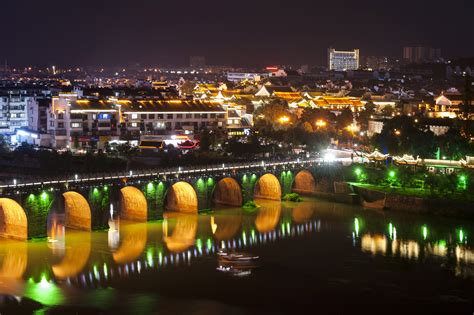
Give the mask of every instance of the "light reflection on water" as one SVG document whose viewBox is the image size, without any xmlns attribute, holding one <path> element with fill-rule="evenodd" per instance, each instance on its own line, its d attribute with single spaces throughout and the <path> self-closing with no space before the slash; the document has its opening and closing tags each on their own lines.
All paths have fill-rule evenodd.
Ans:
<svg viewBox="0 0 474 315">
<path fill-rule="evenodd" d="M 70 293 L 78 289 L 90 292 L 100 288 L 114 287 L 115 282 L 126 283 L 129 278 L 139 277 L 146 272 L 167 272 L 168 268 L 192 266 L 194 262 L 215 257 L 215 253 L 221 248 L 249 251 L 265 247 L 274 248 L 274 256 L 285 255 L 273 247 L 279 242 L 290 241 L 297 245 L 300 239 L 317 237 L 320 232 L 337 239 L 341 236 L 346 237 L 342 242 L 347 242 L 366 254 L 410 261 L 442 260 L 453 274 L 460 277 L 474 277 L 474 253 L 471 241 L 472 225 L 460 228 L 459 222 L 430 217 L 427 225 L 425 217 L 409 216 L 368 211 L 354 207 L 309 199 L 301 203 L 283 203 L 272 201 L 259 201 L 262 207 L 254 213 L 249 213 L 237 208 L 219 209 L 209 214 L 193 215 L 189 214 L 167 213 L 161 221 L 142 223 L 127 222 L 117 218 L 109 220 L 109 231 L 83 232 L 64 230 L 63 217 L 53 216 L 49 221 L 48 241 L 17 242 L 4 240 L 0 241 L 0 293 L 29 297 L 47 305 L 67 304 L 68 299 L 85 293 Z M 326 246 L 338 246 L 331 243 Z"/>
</svg>

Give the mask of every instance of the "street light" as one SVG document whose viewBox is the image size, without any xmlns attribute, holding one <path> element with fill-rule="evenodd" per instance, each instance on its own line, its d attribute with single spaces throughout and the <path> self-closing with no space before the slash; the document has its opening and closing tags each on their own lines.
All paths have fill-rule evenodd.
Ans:
<svg viewBox="0 0 474 315">
<path fill-rule="evenodd" d="M 320 119 L 316 121 L 316 126 L 320 128 L 322 128 L 326 126 L 327 125 L 326 121 Z"/>
<path fill-rule="evenodd" d="M 290 120 L 291 119 L 287 116 L 283 116 L 278 119 L 278 120 L 281 124 L 285 124 L 289 122 Z"/>
</svg>

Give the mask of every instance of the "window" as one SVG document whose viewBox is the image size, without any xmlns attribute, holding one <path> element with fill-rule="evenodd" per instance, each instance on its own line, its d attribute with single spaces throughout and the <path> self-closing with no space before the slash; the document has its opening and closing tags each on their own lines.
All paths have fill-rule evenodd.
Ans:
<svg viewBox="0 0 474 315">
<path fill-rule="evenodd" d="M 148 117 L 150 119 L 155 119 L 155 114 L 149 114 Z"/>
<path fill-rule="evenodd" d="M 228 125 L 232 124 L 232 120 L 230 118 L 227 122 L 227 124 L 230 124 Z"/>
<path fill-rule="evenodd" d="M 216 114 L 210 114 L 210 118 L 216 119 L 214 118 L 216 118 Z"/>
<path fill-rule="evenodd" d="M 192 114 L 186 114 L 186 118 L 188 119 L 192 119 Z"/>
<path fill-rule="evenodd" d="M 226 117 L 225 116 L 224 114 L 218 114 L 218 118 L 222 119 Z"/>
<path fill-rule="evenodd" d="M 147 114 L 141 114 L 141 119 L 147 119 Z"/>
<path fill-rule="evenodd" d="M 64 123 L 62 122 L 58 122 L 58 128 L 64 128 Z"/>
<path fill-rule="evenodd" d="M 177 114 L 176 117 L 178 119 L 182 119 L 183 118 L 183 114 Z"/>
<path fill-rule="evenodd" d="M 203 114 L 202 113 L 201 118 L 206 119 L 208 118 L 208 114 Z"/>
<path fill-rule="evenodd" d="M 64 113 L 59 113 L 58 115 L 58 119 L 64 119 Z"/>
<path fill-rule="evenodd" d="M 77 122 L 72 122 L 71 125 L 72 128 L 81 128 L 82 126 L 82 124 Z"/>
<path fill-rule="evenodd" d="M 157 117 L 158 115 L 158 119 L 164 119 L 164 115 L 162 114 L 158 114 Z"/>
<path fill-rule="evenodd" d="M 138 124 L 136 122 L 132 122 L 134 123 L 131 123 L 131 127 L 138 127 Z"/>
<path fill-rule="evenodd" d="M 194 118 L 199 119 L 200 118 L 200 114 L 196 114 L 195 113 Z"/>
<path fill-rule="evenodd" d="M 131 114 L 131 118 L 134 119 L 138 119 L 138 114 L 134 113 L 135 114 Z"/>
<path fill-rule="evenodd" d="M 173 119 L 173 114 L 167 114 L 167 119 Z"/>
</svg>

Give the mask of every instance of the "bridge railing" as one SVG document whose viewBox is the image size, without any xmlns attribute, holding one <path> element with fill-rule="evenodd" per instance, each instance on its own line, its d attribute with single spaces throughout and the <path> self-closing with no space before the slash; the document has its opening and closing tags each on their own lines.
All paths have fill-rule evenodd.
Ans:
<svg viewBox="0 0 474 315">
<path fill-rule="evenodd" d="M 87 183 L 107 180 L 136 179 L 181 174 L 185 175 L 194 174 L 200 174 L 208 172 L 229 171 L 236 170 L 253 169 L 263 167 L 274 167 L 286 165 L 317 163 L 325 162 L 322 159 L 316 158 L 314 159 L 280 160 L 270 161 L 255 161 L 235 163 L 227 163 L 208 165 L 201 165 L 186 167 L 181 167 L 163 168 L 139 170 L 133 170 L 121 172 L 110 173 L 76 174 L 72 176 L 50 176 L 34 179 L 30 181 L 20 182 L 13 179 L 11 184 L 1 184 L 0 189 L 11 188 L 29 188 L 39 186 L 45 186 L 62 184 Z"/>
</svg>

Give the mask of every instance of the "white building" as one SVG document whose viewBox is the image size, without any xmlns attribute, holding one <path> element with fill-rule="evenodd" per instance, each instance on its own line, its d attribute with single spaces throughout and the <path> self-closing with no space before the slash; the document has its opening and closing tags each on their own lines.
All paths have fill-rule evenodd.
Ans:
<svg viewBox="0 0 474 315">
<path fill-rule="evenodd" d="M 21 128 L 34 130 L 38 130 L 38 119 L 39 115 L 38 110 L 38 103 L 35 97 L 30 95 L 16 94 L 9 93 L 4 95 L 0 95 L 0 134 L 7 135 L 11 135 L 15 134 L 16 130 Z"/>
<path fill-rule="evenodd" d="M 243 72 L 228 72 L 227 75 L 227 80 L 233 82 L 240 82 L 246 80 L 254 82 L 257 82 L 264 78 L 270 77 L 270 73 L 263 73 Z"/>
<path fill-rule="evenodd" d="M 328 66 L 329 70 L 341 71 L 354 70 L 358 70 L 360 63 L 360 56 L 359 49 L 355 49 L 352 51 L 338 51 L 333 48 L 328 48 Z"/>
<path fill-rule="evenodd" d="M 54 97 L 48 114 L 48 132 L 51 136 L 51 146 L 57 148 L 71 148 L 86 147 L 96 143 L 100 149 L 106 142 L 123 138 L 139 140 L 142 135 L 159 135 L 185 132 L 192 133 L 203 128 L 226 128 L 227 112 L 218 101 L 186 100 L 125 100 L 113 98 L 105 99 L 79 99 L 75 93 L 62 93 L 58 97 Z"/>
</svg>

